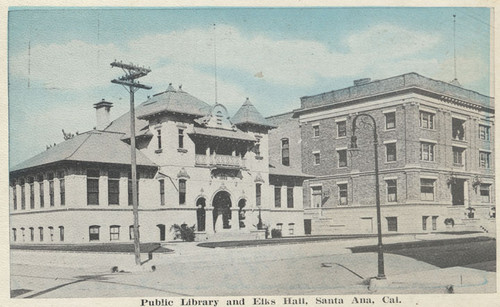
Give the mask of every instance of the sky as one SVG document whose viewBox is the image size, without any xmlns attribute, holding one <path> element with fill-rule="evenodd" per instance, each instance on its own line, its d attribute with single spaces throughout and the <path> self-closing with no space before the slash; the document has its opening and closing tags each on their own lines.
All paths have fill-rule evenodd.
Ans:
<svg viewBox="0 0 500 307">
<path fill-rule="evenodd" d="M 115 103 L 110 113 L 113 120 L 129 110 L 129 97 L 126 89 L 109 81 L 122 75 L 122 71 L 109 65 L 114 59 L 150 67 L 151 73 L 139 81 L 154 88 L 136 92 L 136 105 L 146 100 L 147 96 L 164 91 L 171 82 L 176 89 L 181 84 L 183 90 L 210 104 L 217 102 L 226 106 L 232 116 L 248 97 L 264 116 L 288 112 L 300 107 L 300 98 L 351 86 L 354 80 L 363 78 L 382 79 L 414 71 L 427 77 L 448 82 L 454 79 L 454 46 L 453 15 L 456 15 L 456 46 L 457 78 L 463 87 L 491 96 L 490 83 L 490 10 L 486 8 L 345 8 L 341 7 L 301 8 L 63 8 L 10 7 L 8 19 L 9 137 L 9 164 L 13 166 L 45 150 L 46 145 L 63 142 L 62 129 L 72 133 L 90 131 L 95 125 L 95 110 L 92 105 L 102 99 Z M 215 66 L 217 73 L 217 95 L 215 88 Z"/>
</svg>

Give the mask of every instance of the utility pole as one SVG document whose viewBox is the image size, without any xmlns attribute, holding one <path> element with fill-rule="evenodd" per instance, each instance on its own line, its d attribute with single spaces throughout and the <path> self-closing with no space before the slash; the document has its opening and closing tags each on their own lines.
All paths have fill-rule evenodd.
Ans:
<svg viewBox="0 0 500 307">
<path fill-rule="evenodd" d="M 133 205 L 134 227 L 134 247 L 135 261 L 136 265 L 141 265 L 140 252 L 139 226 L 138 207 L 137 179 L 136 166 L 136 153 L 135 130 L 135 116 L 134 95 L 137 90 L 142 89 L 151 89 L 151 86 L 140 84 L 136 79 L 146 76 L 151 70 L 148 68 L 141 67 L 133 64 L 125 64 L 121 62 L 115 61 L 110 64 L 113 67 L 121 68 L 125 74 L 117 79 L 110 80 L 113 83 L 123 85 L 130 95 L 130 134 L 131 156 L 131 172 Z"/>
</svg>

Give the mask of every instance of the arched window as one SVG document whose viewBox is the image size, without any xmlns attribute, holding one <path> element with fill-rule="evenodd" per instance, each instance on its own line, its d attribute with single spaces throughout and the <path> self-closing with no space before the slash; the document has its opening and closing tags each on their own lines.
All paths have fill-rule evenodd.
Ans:
<svg viewBox="0 0 500 307">
<path fill-rule="evenodd" d="M 186 180 L 184 179 L 179 179 L 179 203 L 180 205 L 184 205 L 186 202 Z"/>
<path fill-rule="evenodd" d="M 59 231 L 60 241 L 63 242 L 64 242 L 64 228 L 63 226 L 59 226 Z"/>
<path fill-rule="evenodd" d="M 53 242 L 54 240 L 54 228 L 51 226 L 48 227 L 49 231 L 50 241 Z"/>
<path fill-rule="evenodd" d="M 93 225 L 89 227 L 89 241 L 99 241 L 100 230 L 100 226 L 96 225 Z"/>
<path fill-rule="evenodd" d="M 44 238 L 44 232 L 43 227 L 39 227 L 39 241 L 42 242 L 43 242 Z"/>
<path fill-rule="evenodd" d="M 30 241 L 32 241 L 33 243 L 34 239 L 34 228 L 32 227 L 28 228 L 30 229 Z"/>
</svg>

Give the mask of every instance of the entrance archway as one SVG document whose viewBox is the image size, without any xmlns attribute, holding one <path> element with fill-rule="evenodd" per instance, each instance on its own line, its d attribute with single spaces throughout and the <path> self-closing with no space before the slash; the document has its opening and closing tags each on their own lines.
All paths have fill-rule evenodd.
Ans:
<svg viewBox="0 0 500 307">
<path fill-rule="evenodd" d="M 220 231 L 224 229 L 231 229 L 231 201 L 230 194 L 226 191 L 220 191 L 215 194 L 212 204 L 214 208 L 213 213 L 213 226 L 215 232 Z"/>
<path fill-rule="evenodd" d="M 206 205 L 205 198 L 201 197 L 196 201 L 197 211 L 197 230 L 201 232 L 201 231 L 205 231 L 206 215 L 205 207 Z"/>
</svg>

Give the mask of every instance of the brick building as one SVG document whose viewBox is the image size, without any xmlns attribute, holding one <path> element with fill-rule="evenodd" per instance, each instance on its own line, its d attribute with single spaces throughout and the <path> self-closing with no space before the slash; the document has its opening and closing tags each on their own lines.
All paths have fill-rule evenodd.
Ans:
<svg viewBox="0 0 500 307">
<path fill-rule="evenodd" d="M 173 224 L 195 225 L 198 239 L 235 239 L 264 237 L 264 230 L 259 225 L 282 228 L 283 236 L 303 234 L 302 182 L 307 177 L 298 170 L 283 165 L 269 166 L 268 134 L 275 126 L 265 119 L 247 99 L 232 118 L 222 104 L 209 105 L 179 88 L 175 89 L 170 85 L 166 91 L 153 95 L 136 108 L 136 147 L 138 178 L 139 228 L 142 242 L 159 242 L 173 239 L 173 234 L 168 231 Z M 15 244 L 31 244 L 132 242 L 133 238 L 132 196 L 130 174 L 130 134 L 129 113 L 109 122 L 112 103 L 103 100 L 95 104 L 97 121 L 96 129 L 72 137 L 10 169 L 10 218 L 11 242 Z"/>
<path fill-rule="evenodd" d="M 398 232 L 413 233 L 452 230 L 482 230 L 494 232 L 495 202 L 494 169 L 494 99 L 450 83 L 430 79 L 414 73 L 410 73 L 382 80 L 371 81 L 367 79 L 358 80 L 350 87 L 316 95 L 301 98 L 301 107 L 294 111 L 294 116 L 299 119 L 302 144 L 302 171 L 317 177 L 306 182 L 304 192 L 305 224 L 312 224 L 311 234 L 348 233 L 376 233 L 375 190 L 373 132 L 369 122 L 359 120 L 356 132 L 359 151 L 349 151 L 353 116 L 362 113 L 369 114 L 375 119 L 378 132 L 379 173 L 383 232 Z"/>
</svg>

